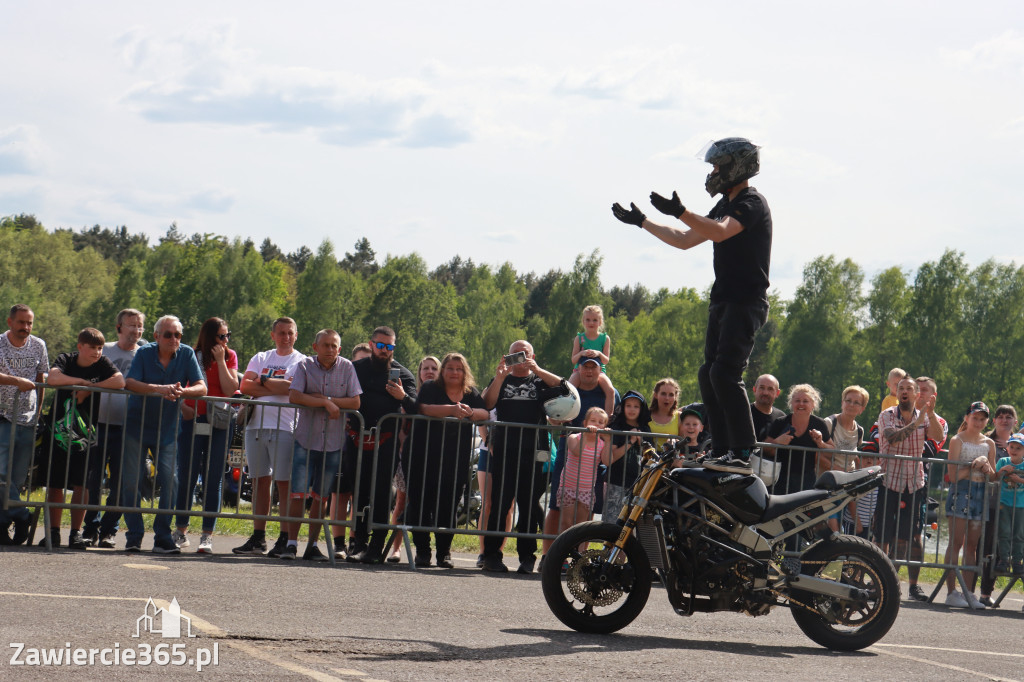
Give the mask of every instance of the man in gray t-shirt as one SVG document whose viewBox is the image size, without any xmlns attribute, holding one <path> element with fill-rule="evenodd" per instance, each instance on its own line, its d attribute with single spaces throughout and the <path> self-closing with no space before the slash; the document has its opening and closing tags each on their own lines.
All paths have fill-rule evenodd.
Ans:
<svg viewBox="0 0 1024 682">
<path fill-rule="evenodd" d="M 97 444 L 89 451 L 87 485 L 89 500 L 99 500 L 104 474 L 109 466 L 109 494 L 106 501 L 108 507 L 117 505 L 117 493 L 120 489 L 120 479 L 124 424 L 127 394 L 102 393 L 100 397 Z M 104 344 L 103 356 L 110 360 L 123 375 L 127 374 L 140 343 L 144 328 L 145 314 L 138 310 L 127 307 L 117 314 L 116 327 L 118 341 Z M 114 541 L 121 515 L 117 512 L 88 511 L 82 538 L 91 545 L 107 548 L 114 548 Z"/>
<path fill-rule="evenodd" d="M 34 426 L 42 393 L 34 383 L 42 382 L 49 367 L 45 341 L 31 334 L 35 314 L 27 305 L 17 304 L 11 308 L 7 321 L 9 330 L 0 335 L 0 494 L 8 496 L 10 500 L 20 500 L 20 488 L 27 476 L 32 457 L 35 432 Z M 12 507 L 7 510 L 0 509 L 0 544 L 11 543 L 8 528 L 13 520 L 15 526 L 14 543 L 19 544 L 27 538 L 29 513 L 25 507 Z"/>
</svg>

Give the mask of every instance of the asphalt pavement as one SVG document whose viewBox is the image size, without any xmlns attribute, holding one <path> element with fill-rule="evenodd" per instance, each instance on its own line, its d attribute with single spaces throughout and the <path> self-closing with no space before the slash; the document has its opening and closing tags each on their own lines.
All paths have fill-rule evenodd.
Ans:
<svg viewBox="0 0 1024 682">
<path fill-rule="evenodd" d="M 728 613 L 681 617 L 674 614 L 661 587 L 655 587 L 645 610 L 632 625 L 612 636 L 583 635 L 567 629 L 549 613 L 541 593 L 539 575 L 485 574 L 474 566 L 476 556 L 456 555 L 456 568 L 411 570 L 407 563 L 372 567 L 234 556 L 229 550 L 245 538 L 217 537 L 214 556 L 197 555 L 192 548 L 178 557 L 95 549 L 80 551 L 0 547 L 0 636 L 12 645 L 0 663 L 0 679 L 50 680 L 71 677 L 114 680 L 160 675 L 196 676 L 196 662 L 203 661 L 202 677 L 215 679 L 420 680 L 689 679 L 719 680 L 790 679 L 899 679 L 903 680 L 1024 679 L 1024 615 L 1019 592 L 1010 595 L 999 609 L 976 612 L 904 600 L 896 625 L 882 641 L 865 651 L 849 654 L 831 653 L 805 638 L 785 608 L 757 618 Z M 63 656 L 61 665 L 31 665 L 58 656 Z M 181 625 L 179 633 L 161 623 Z M 518 562 L 505 558 L 512 570 Z"/>
</svg>

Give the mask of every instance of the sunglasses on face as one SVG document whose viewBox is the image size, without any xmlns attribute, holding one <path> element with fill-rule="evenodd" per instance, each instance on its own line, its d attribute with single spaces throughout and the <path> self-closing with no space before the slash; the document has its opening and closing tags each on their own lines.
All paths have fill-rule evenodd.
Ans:
<svg viewBox="0 0 1024 682">
<path fill-rule="evenodd" d="M 216 338 L 219 340 L 223 341 L 230 340 L 231 336 L 231 332 L 229 332 L 225 334 L 218 334 Z"/>
<path fill-rule="evenodd" d="M 392 351 L 396 348 L 395 344 L 391 344 L 382 342 L 376 342 L 375 345 L 377 349 Z"/>
<path fill-rule="evenodd" d="M 182 339 L 182 333 L 177 331 L 173 332 L 169 331 L 164 331 L 162 334 L 162 338 L 167 339 Z"/>
</svg>

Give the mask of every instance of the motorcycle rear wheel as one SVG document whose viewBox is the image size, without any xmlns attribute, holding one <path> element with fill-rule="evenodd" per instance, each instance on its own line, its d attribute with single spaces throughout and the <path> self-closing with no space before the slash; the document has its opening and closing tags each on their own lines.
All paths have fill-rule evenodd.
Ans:
<svg viewBox="0 0 1024 682">
<path fill-rule="evenodd" d="M 900 605 L 900 588 L 898 576 L 892 563 L 875 545 L 862 538 L 844 535 L 835 540 L 826 540 L 810 548 L 800 557 L 804 565 L 801 573 L 819 578 L 830 579 L 868 591 L 872 595 L 866 600 L 847 600 L 793 589 L 791 610 L 796 623 L 810 639 L 829 649 L 847 651 L 860 650 L 877 642 L 889 631 L 897 616 Z"/>
<path fill-rule="evenodd" d="M 649 560 L 635 536 L 630 537 L 622 554 L 623 560 L 612 565 L 606 561 L 622 528 L 612 523 L 593 521 L 576 525 L 559 535 L 547 552 L 542 573 L 542 585 L 545 599 L 551 611 L 562 623 L 579 632 L 604 634 L 618 631 L 632 622 L 643 609 L 650 594 L 652 574 Z M 568 569 L 563 573 L 563 564 Z"/>
</svg>

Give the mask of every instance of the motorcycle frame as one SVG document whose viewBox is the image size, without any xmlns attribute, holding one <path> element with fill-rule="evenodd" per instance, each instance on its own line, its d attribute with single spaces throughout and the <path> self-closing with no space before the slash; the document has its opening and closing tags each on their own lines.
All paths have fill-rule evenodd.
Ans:
<svg viewBox="0 0 1024 682">
<path fill-rule="evenodd" d="M 700 535 L 695 538 L 735 555 L 729 563 L 748 562 L 755 568 L 754 592 L 772 596 L 763 602 L 772 605 L 791 605 L 779 601 L 769 590 L 782 586 L 844 599 L 864 598 L 860 591 L 833 581 L 800 574 L 793 576 L 781 574 L 769 584 L 770 562 L 787 554 L 779 548 L 787 538 L 820 524 L 850 501 L 881 484 L 882 478 L 876 477 L 846 485 L 828 493 L 824 498 L 816 499 L 763 523 L 747 525 L 739 521 L 704 495 L 665 475 L 675 458 L 664 454 L 659 460 L 648 465 L 634 484 L 630 503 L 622 509 L 617 522 L 623 527 L 608 558 L 614 564 L 623 553 L 629 537 L 635 533 L 653 567 L 658 569 L 664 584 L 669 585 L 665 573 L 671 560 L 663 528 L 662 509 L 681 518 L 692 519 L 697 525 L 689 531 Z M 697 611 L 717 611 L 710 595 L 697 592 L 697 582 L 708 574 L 691 571 L 685 610 L 673 605 L 679 615 L 691 615 Z M 644 538 L 645 525 L 640 522 L 652 498 L 658 498 L 658 509 L 653 509 L 650 519 L 658 548 L 655 553 L 650 547 L 651 538 Z M 718 540 L 704 531 L 706 527 L 746 548 L 746 552 Z M 729 530 L 708 518 L 709 509 L 734 526 Z M 691 541 L 686 558 L 693 567 L 698 565 Z M 783 528 L 784 519 L 795 523 L 789 530 Z M 715 564 L 714 568 L 719 571 L 723 564 Z M 810 546 L 797 554 L 802 555 Z M 815 545 L 827 538 L 820 538 Z M 706 607 L 698 610 L 698 604 Z"/>
</svg>

